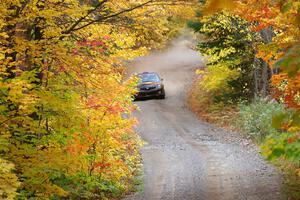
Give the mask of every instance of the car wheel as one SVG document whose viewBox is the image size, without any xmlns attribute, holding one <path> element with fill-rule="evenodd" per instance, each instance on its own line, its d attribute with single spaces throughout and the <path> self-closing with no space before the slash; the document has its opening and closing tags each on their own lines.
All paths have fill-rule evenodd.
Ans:
<svg viewBox="0 0 300 200">
<path fill-rule="evenodd" d="M 137 95 L 134 95 L 133 97 L 133 101 L 138 101 L 139 100 Z"/>
<path fill-rule="evenodd" d="M 162 90 L 162 93 L 159 97 L 159 99 L 165 99 L 165 92 L 166 91 Z"/>
</svg>

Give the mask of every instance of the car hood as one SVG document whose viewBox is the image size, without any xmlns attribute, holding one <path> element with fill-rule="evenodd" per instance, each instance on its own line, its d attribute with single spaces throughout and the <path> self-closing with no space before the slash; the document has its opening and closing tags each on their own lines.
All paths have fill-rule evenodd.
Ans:
<svg viewBox="0 0 300 200">
<path fill-rule="evenodd" d="M 138 86 L 139 88 L 147 86 L 156 86 L 162 84 L 159 82 L 145 82 L 138 84 Z"/>
</svg>

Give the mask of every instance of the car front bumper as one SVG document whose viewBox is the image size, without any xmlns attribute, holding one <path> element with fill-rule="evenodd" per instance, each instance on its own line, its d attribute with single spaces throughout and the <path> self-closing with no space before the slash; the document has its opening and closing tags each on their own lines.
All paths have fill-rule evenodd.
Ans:
<svg viewBox="0 0 300 200">
<path fill-rule="evenodd" d="M 142 90 L 137 93 L 135 97 L 138 98 L 154 97 L 157 97 L 162 95 L 163 94 L 163 90 L 161 89 L 156 89 L 154 90 L 150 90 L 148 91 Z"/>
</svg>

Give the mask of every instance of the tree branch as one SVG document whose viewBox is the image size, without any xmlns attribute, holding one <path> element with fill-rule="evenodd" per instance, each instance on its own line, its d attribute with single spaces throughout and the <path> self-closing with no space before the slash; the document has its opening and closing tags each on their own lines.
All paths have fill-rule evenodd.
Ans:
<svg viewBox="0 0 300 200">
<path fill-rule="evenodd" d="M 149 0 L 143 3 L 137 5 L 130 8 L 124 9 L 115 13 L 111 14 L 109 14 L 106 16 L 100 17 L 97 19 L 93 19 L 85 24 L 82 25 L 78 27 L 78 26 L 83 20 L 87 18 L 101 6 L 105 3 L 109 1 L 110 0 L 102 0 L 98 5 L 97 3 L 96 7 L 88 11 L 85 15 L 80 18 L 72 25 L 66 30 L 62 32 L 63 35 L 59 38 L 62 39 L 67 36 L 65 35 L 82 29 L 91 25 L 95 23 L 100 23 L 115 17 L 117 17 L 125 13 L 128 13 L 140 8 L 147 6 L 167 5 L 171 6 L 172 5 L 189 4 L 189 5 L 193 2 L 188 2 L 185 0 L 169 0 L 171 1 L 165 0 Z"/>
<path fill-rule="evenodd" d="M 151 3 L 152 2 L 154 1 L 152 0 L 150 0 L 146 2 L 130 8 L 126 9 L 123 10 L 113 14 L 93 20 L 84 25 L 80 26 L 82 27 L 74 28 L 73 31 L 77 31 L 86 27 L 97 22 L 100 22 L 111 18 L 116 17 L 125 13 L 130 12 L 134 10 L 138 9 Z"/>
<path fill-rule="evenodd" d="M 89 10 L 86 15 L 85 15 L 80 18 L 72 25 L 65 31 L 62 32 L 62 34 L 67 34 L 71 33 L 75 29 L 77 25 L 90 15 L 92 13 L 95 11 L 107 2 L 110 0 L 104 0 L 100 2 L 94 7 L 95 8 Z"/>
</svg>

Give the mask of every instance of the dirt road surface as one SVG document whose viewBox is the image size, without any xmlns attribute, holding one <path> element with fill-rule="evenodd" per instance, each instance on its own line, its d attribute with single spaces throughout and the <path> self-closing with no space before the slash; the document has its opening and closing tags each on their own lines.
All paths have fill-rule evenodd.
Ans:
<svg viewBox="0 0 300 200">
<path fill-rule="evenodd" d="M 136 72 L 151 71 L 156 71 L 164 78 L 166 93 L 166 100 L 154 100 L 140 101 L 136 103 L 142 110 L 135 113 L 140 122 L 137 131 L 147 143 L 142 150 L 144 169 L 143 181 L 145 186 L 141 192 L 127 197 L 126 200 L 270 200 L 285 199 L 280 193 L 280 184 L 281 180 L 273 167 L 265 162 L 259 155 L 257 147 L 249 141 L 238 134 L 219 129 L 197 119 L 195 115 L 186 106 L 186 95 L 195 73 L 195 69 L 203 64 L 202 58 L 195 52 L 189 48 L 184 38 L 179 38 L 167 51 L 154 53 L 146 57 L 139 58 L 131 69 Z"/>
</svg>

